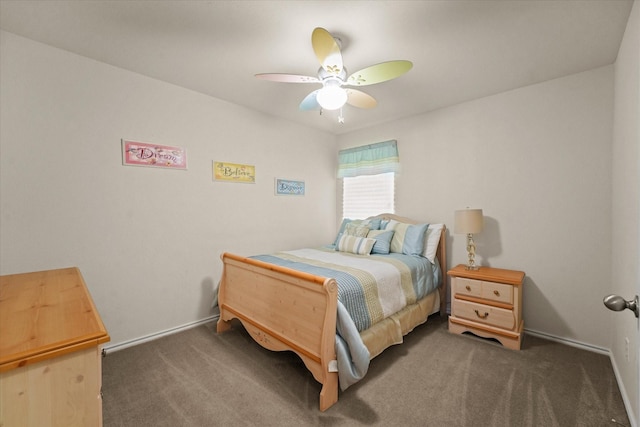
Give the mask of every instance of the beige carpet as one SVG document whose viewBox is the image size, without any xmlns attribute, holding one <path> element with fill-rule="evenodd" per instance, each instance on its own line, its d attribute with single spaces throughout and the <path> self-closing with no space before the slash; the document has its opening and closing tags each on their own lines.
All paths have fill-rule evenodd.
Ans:
<svg viewBox="0 0 640 427">
<path fill-rule="evenodd" d="M 129 426 L 354 426 L 362 425 L 399 426 L 613 426 L 629 424 L 609 357 L 530 336 L 525 337 L 522 351 L 507 350 L 495 343 L 470 336 L 448 334 L 445 321 L 436 316 L 406 336 L 404 345 L 392 347 L 373 360 L 366 378 L 339 395 L 339 402 L 325 412 L 318 411 L 318 395 L 321 388 L 295 354 L 266 351 L 253 341 L 238 322 L 231 331 L 217 336 L 213 323 L 109 354 L 103 361 L 104 427 Z"/>
</svg>

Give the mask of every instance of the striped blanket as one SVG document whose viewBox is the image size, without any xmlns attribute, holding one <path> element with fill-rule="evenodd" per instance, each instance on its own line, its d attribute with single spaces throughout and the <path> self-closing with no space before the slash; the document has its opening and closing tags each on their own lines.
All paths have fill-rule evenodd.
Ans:
<svg viewBox="0 0 640 427">
<path fill-rule="evenodd" d="M 270 255 L 261 255 L 250 258 L 324 277 L 335 278 L 338 284 L 338 301 L 345 307 L 359 332 L 367 329 L 372 325 L 397 312 L 427 295 L 438 288 L 440 278 L 438 266 L 425 258 L 395 253 L 366 256 L 336 251 L 331 248 L 317 248 L 280 252 Z"/>
</svg>

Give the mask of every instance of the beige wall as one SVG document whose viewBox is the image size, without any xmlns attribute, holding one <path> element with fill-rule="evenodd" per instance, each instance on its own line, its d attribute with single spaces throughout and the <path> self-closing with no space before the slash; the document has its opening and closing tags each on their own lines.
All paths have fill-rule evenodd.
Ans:
<svg viewBox="0 0 640 427">
<path fill-rule="evenodd" d="M 306 245 L 326 244 L 334 235 L 336 144 L 333 136 L 286 122 L 187 90 L 2 32 L 0 38 L 0 154 L 0 274 L 5 274 L 73 266 L 79 266 L 112 338 L 112 345 L 210 317 L 213 289 L 221 273 L 220 253 L 230 251 L 246 255 Z M 121 138 L 187 147 L 189 160 L 188 171 L 168 170 L 121 166 Z M 212 160 L 256 165 L 257 184 L 235 184 L 212 182 Z M 274 196 L 274 177 L 306 180 L 306 197 Z"/>
<path fill-rule="evenodd" d="M 335 188 L 336 149 L 397 138 L 403 170 L 398 179 L 397 214 L 452 225 L 454 210 L 467 206 L 484 208 L 487 228 L 476 237 L 480 264 L 525 270 L 524 315 L 527 330 L 600 349 L 612 349 L 615 368 L 624 376 L 623 393 L 638 419 L 638 360 L 624 361 L 621 336 L 629 336 L 637 349 L 638 323 L 603 309 L 602 296 L 614 292 L 630 297 L 639 283 L 638 268 L 638 102 L 638 6 L 636 2 L 616 66 L 605 67 L 335 137 L 2 32 L 0 38 L 0 274 L 79 265 L 115 344 L 207 318 L 221 266 L 218 255 L 227 250 L 247 254 L 325 243 L 333 235 L 340 216 L 340 181 Z M 189 170 L 185 172 L 121 166 L 120 138 L 186 146 L 189 154 Z M 256 164 L 258 181 L 255 185 L 224 184 L 211 181 L 211 160 Z M 308 193 L 304 198 L 274 197 L 273 177 L 305 179 Z M 449 232 L 449 265 L 465 262 L 464 237 Z"/>
<path fill-rule="evenodd" d="M 527 276 L 524 287 L 524 315 L 525 329 L 604 349 L 608 348 L 610 329 L 607 312 L 603 310 L 602 299 L 610 290 L 611 156 L 613 93 L 613 66 L 609 66 L 480 99 L 404 120 L 385 124 L 339 137 L 339 146 L 344 147 L 397 138 L 402 170 L 397 183 L 396 212 L 401 215 L 431 221 L 443 222 L 452 228 L 454 211 L 468 206 L 483 209 L 486 221 L 485 230 L 476 236 L 477 260 L 482 265 L 526 271 Z M 450 266 L 466 262 L 465 237 L 449 232 L 449 262 Z"/>
<path fill-rule="evenodd" d="M 640 109 L 640 7 L 635 2 L 616 64 L 492 96 L 421 115 L 340 136 L 338 142 L 340 148 L 397 138 L 403 170 L 397 181 L 396 212 L 404 216 L 452 225 L 454 210 L 469 206 L 483 208 L 486 218 L 485 230 L 476 236 L 477 256 L 482 265 L 523 270 L 527 273 L 524 289 L 524 318 L 527 331 L 600 351 L 611 351 L 612 361 L 633 426 L 638 418 L 639 323 L 630 312 L 614 313 L 604 309 L 601 298 L 613 292 L 630 299 L 640 292 L 640 275 L 638 264 L 640 257 Z M 449 231 L 449 265 L 465 262 L 465 238 Z M 341 216 L 341 185 L 338 181 L 337 219 Z M 625 336 L 630 339 L 630 358 L 624 356 Z"/>
<path fill-rule="evenodd" d="M 612 292 L 630 299 L 635 295 L 640 295 L 640 229 L 639 225 L 640 217 L 640 4 L 636 1 L 632 10 L 615 66 L 615 95 L 614 118 L 612 198 Z M 609 313 L 609 323 L 613 332 L 609 337 L 608 347 L 611 348 L 614 367 L 627 392 L 627 406 L 636 421 L 640 421 L 639 382 L 640 322 L 627 310 L 622 313 Z M 625 354 L 625 337 L 629 339 L 629 358 Z"/>
</svg>

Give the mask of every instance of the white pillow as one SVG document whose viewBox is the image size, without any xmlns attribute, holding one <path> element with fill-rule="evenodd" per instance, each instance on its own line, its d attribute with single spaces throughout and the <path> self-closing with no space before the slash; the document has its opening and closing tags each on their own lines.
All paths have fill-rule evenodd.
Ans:
<svg viewBox="0 0 640 427">
<path fill-rule="evenodd" d="M 429 224 L 426 235 L 424 253 L 423 251 L 423 256 L 430 260 L 433 263 L 435 263 L 435 258 L 438 247 L 441 234 L 444 224 Z"/>
</svg>

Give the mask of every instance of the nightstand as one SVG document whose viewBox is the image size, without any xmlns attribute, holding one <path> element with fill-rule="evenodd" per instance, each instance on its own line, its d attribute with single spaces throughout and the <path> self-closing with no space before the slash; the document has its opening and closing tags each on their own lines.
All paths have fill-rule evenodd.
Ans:
<svg viewBox="0 0 640 427">
<path fill-rule="evenodd" d="M 449 331 L 458 334 L 469 332 L 485 338 L 494 338 L 507 348 L 519 350 L 521 345 L 524 323 L 522 319 L 522 287 L 525 275 L 523 271 L 518 271 L 485 267 L 480 267 L 476 270 L 466 270 L 464 265 L 459 265 L 447 272 L 451 279 L 451 315 L 449 319 Z"/>
</svg>

